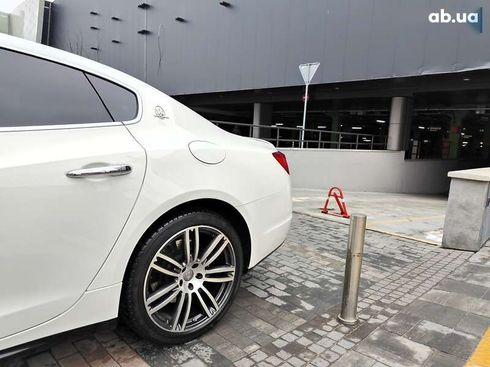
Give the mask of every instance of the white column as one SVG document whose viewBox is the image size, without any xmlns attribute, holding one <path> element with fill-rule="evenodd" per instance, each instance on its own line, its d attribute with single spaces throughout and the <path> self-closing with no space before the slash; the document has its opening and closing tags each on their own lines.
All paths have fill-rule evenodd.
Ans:
<svg viewBox="0 0 490 367">
<path fill-rule="evenodd" d="M 405 149 L 409 126 L 410 126 L 411 112 L 411 100 L 406 97 L 392 97 L 389 127 L 387 147 L 388 150 L 400 151 Z"/>
</svg>

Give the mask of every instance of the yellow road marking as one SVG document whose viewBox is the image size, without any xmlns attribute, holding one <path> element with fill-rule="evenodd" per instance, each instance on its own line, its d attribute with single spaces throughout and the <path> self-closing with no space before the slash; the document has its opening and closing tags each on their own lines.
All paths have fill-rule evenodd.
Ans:
<svg viewBox="0 0 490 367">
<path fill-rule="evenodd" d="M 488 328 L 486 332 L 483 336 L 473 354 L 467 362 L 465 367 L 490 367 L 490 328 Z"/>
<path fill-rule="evenodd" d="M 412 236 L 412 235 L 393 232 L 387 231 L 381 228 L 374 227 L 370 227 L 368 224 L 367 229 L 369 230 L 401 238 L 409 240 L 421 242 L 426 243 L 430 245 L 433 245 L 440 246 L 441 244 L 437 242 L 417 237 Z"/>
</svg>

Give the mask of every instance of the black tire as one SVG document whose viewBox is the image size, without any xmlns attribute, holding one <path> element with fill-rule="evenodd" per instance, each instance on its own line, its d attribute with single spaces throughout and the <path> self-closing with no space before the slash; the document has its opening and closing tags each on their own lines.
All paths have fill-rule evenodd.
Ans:
<svg viewBox="0 0 490 367">
<path fill-rule="evenodd" d="M 223 316 L 228 310 L 238 290 L 243 270 L 243 255 L 242 244 L 237 232 L 233 227 L 222 215 L 206 210 L 196 210 L 184 213 L 166 222 L 149 235 L 133 257 L 126 273 L 121 300 L 121 316 L 127 325 L 142 337 L 160 344 L 181 344 L 196 338 L 212 328 Z M 196 270 L 192 280 L 182 285 L 186 269 L 189 269 L 194 255 L 190 255 L 188 264 L 181 270 L 170 263 L 165 262 L 165 266 L 172 267 L 176 272 L 180 271 L 180 278 L 176 278 L 177 288 L 171 292 L 175 292 L 182 288 L 181 293 L 171 302 L 158 311 L 151 315 L 146 305 L 150 298 L 149 285 L 158 284 L 161 290 L 169 282 L 174 282 L 173 278 L 157 271 L 155 276 L 150 265 L 155 264 L 157 253 L 163 254 L 164 249 L 169 252 L 173 248 L 185 247 L 183 256 L 191 252 L 186 245 L 182 245 L 182 240 L 174 239 L 184 231 L 194 231 L 195 226 L 203 226 L 197 229 L 197 236 L 203 235 L 203 239 L 212 238 L 212 232 L 208 233 L 208 226 L 219 231 L 230 241 L 226 245 L 223 239 L 224 251 L 213 262 L 229 260 L 234 256 L 234 264 L 235 270 L 226 275 L 235 279 L 222 284 L 217 282 L 206 283 L 213 276 L 205 274 L 203 280 L 196 280 L 199 275 Z M 199 284 L 193 291 L 191 281 L 201 281 L 203 288 L 212 287 L 219 290 L 226 286 L 226 294 L 222 291 L 219 307 L 216 311 L 210 299 L 219 300 L 205 294 L 213 292 L 204 293 Z M 171 306 L 176 310 L 180 307 L 180 312 L 188 306 L 189 311 L 182 321 L 182 315 L 173 318 L 177 320 L 177 326 L 180 330 L 167 330 L 171 325 L 170 313 L 178 311 L 172 311 Z M 185 330 L 187 324 L 194 321 L 187 319 L 194 309 L 197 314 L 194 319 L 202 319 L 192 330 Z M 206 297 L 211 306 L 206 312 L 201 300 Z M 196 262 L 203 254 L 203 250 L 197 249 Z M 199 316 L 199 307 L 202 311 L 202 316 Z M 166 281 L 157 282 L 163 277 Z M 163 312 L 165 316 L 160 316 L 159 312 Z M 200 248 L 208 246 L 203 243 Z M 208 260 L 214 256 L 208 255 Z M 158 277 L 156 282 L 151 281 Z M 170 307 L 170 312 L 165 309 Z"/>
</svg>

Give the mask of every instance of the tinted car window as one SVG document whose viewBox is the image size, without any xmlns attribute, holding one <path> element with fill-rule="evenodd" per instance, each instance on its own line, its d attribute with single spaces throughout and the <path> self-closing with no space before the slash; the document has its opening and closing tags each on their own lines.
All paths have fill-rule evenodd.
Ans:
<svg viewBox="0 0 490 367">
<path fill-rule="evenodd" d="M 129 121 L 134 119 L 137 114 L 137 99 L 134 93 L 125 88 L 101 78 L 88 74 L 86 74 L 89 79 L 99 94 L 115 121 Z"/>
<path fill-rule="evenodd" d="M 52 62 L 0 48 L 0 127 L 32 126 L 89 123 L 110 122 L 112 119 L 82 71 Z"/>
</svg>

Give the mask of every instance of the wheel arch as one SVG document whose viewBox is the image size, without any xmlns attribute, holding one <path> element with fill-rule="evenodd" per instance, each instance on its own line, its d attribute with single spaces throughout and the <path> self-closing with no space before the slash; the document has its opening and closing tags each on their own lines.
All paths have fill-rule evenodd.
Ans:
<svg viewBox="0 0 490 367">
<path fill-rule="evenodd" d="M 134 258 L 143 244 L 145 243 L 146 239 L 164 223 L 169 220 L 185 212 L 193 210 L 207 210 L 221 214 L 227 218 L 238 232 L 242 241 L 244 260 L 244 272 L 248 272 L 248 266 L 250 262 L 251 252 L 251 237 L 249 228 L 245 220 L 239 211 L 230 204 L 222 200 L 206 198 L 207 199 L 195 199 L 178 205 L 167 211 L 155 220 L 146 230 L 140 238 L 132 252 L 128 262 L 127 262 L 123 281 L 126 279 L 127 273 Z"/>
</svg>

